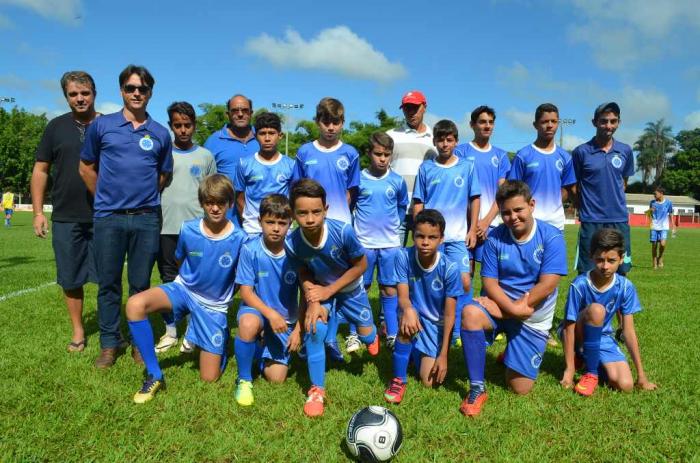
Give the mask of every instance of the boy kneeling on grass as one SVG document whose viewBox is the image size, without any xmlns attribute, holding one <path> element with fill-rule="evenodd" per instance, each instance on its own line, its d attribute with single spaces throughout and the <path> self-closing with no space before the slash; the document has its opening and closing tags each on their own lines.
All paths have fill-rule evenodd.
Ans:
<svg viewBox="0 0 700 463">
<path fill-rule="evenodd" d="M 560 328 L 564 347 L 566 366 L 561 383 L 566 388 L 572 387 L 577 360 L 583 357 L 586 372 L 574 387 L 575 392 L 584 396 L 592 395 L 602 377 L 614 389 L 629 392 L 634 388 L 633 376 L 626 358 L 614 338 L 613 321 L 617 312 L 622 313 L 622 331 L 625 343 L 634 363 L 638 374 L 637 387 L 646 390 L 654 390 L 658 386 L 648 381 L 643 368 L 633 317 L 641 308 L 635 287 L 629 279 L 616 273 L 622 262 L 625 246 L 623 235 L 615 229 L 603 228 L 596 232 L 591 241 L 591 257 L 595 267 L 587 273 L 579 275 L 571 284 L 565 308 L 565 320 Z"/>
<path fill-rule="evenodd" d="M 234 191 L 231 181 L 223 174 L 215 174 L 205 178 L 199 186 L 198 199 L 204 211 L 204 218 L 184 222 L 179 235 L 175 256 L 180 265 L 178 275 L 174 281 L 137 294 L 129 298 L 126 307 L 129 328 L 134 342 L 142 355 L 147 371 L 147 377 L 142 387 L 134 396 L 134 403 L 143 403 L 153 398 L 157 391 L 165 387 L 165 381 L 156 356 L 152 328 L 147 315 L 156 312 L 173 312 L 175 323 L 191 313 L 190 325 L 185 339 L 200 348 L 200 376 L 203 381 L 212 382 L 219 378 L 226 364 L 226 350 L 229 333 L 227 322 L 228 307 L 233 300 L 236 263 L 242 246 L 248 236 L 225 217 L 234 200 Z"/>
</svg>

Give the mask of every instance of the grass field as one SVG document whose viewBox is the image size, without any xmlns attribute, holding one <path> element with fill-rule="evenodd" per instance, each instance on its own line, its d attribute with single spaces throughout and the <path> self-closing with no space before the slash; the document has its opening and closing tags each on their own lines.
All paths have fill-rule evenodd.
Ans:
<svg viewBox="0 0 700 463">
<path fill-rule="evenodd" d="M 17 213 L 12 228 L 0 230 L 0 461 L 219 461 L 312 462 L 345 461 L 350 458 L 343 444 L 346 423 L 354 411 L 369 404 L 383 404 L 382 391 L 390 376 L 390 356 L 385 349 L 376 360 L 364 354 L 329 372 L 327 379 L 328 404 L 324 418 L 309 420 L 301 413 L 308 382 L 305 365 L 298 362 L 286 384 L 277 387 L 255 379 L 255 405 L 243 410 L 234 401 L 235 362 L 217 384 L 200 383 L 194 358 L 170 351 L 161 358 L 169 389 L 147 405 L 135 406 L 130 399 L 141 383 L 142 371 L 126 354 L 108 371 L 97 371 L 93 366 L 99 347 L 95 309 L 96 286 L 88 285 L 85 319 L 89 345 L 83 354 L 65 353 L 71 330 L 58 286 L 45 284 L 56 278 L 50 242 L 33 237 L 30 213 Z M 504 343 L 489 348 L 486 372 L 490 398 L 479 419 L 466 419 L 457 411 L 468 383 L 460 349 L 451 351 L 447 384 L 436 390 L 425 389 L 412 378 L 403 404 L 391 407 L 402 422 L 405 438 L 397 462 L 456 461 L 700 461 L 700 357 L 696 345 L 700 332 L 695 303 L 700 300 L 700 230 L 681 230 L 677 239 L 670 240 L 665 269 L 652 270 L 646 229 L 633 229 L 634 268 L 630 277 L 636 285 L 645 310 L 635 318 L 645 367 L 650 380 L 661 386 L 656 392 L 621 394 L 602 388 L 592 398 L 581 398 L 558 386 L 564 362 L 561 348 L 548 348 L 535 389 L 529 397 L 517 397 L 504 389 L 503 368 L 494 362 Z M 568 227 L 566 236 L 572 261 L 576 228 Z M 558 315 L 565 297 L 571 276 L 562 281 Z M 370 295 L 373 304 L 379 304 L 375 288 Z M 155 322 L 157 340 L 163 327 Z M 44 286 L 18 295 L 18 291 Z"/>
</svg>

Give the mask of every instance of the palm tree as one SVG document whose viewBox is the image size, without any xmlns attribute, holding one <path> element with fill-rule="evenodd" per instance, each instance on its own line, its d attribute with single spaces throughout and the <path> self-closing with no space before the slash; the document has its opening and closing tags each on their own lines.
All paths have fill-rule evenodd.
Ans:
<svg viewBox="0 0 700 463">
<path fill-rule="evenodd" d="M 663 174 L 669 157 L 675 150 L 676 142 L 672 134 L 672 127 L 666 124 L 663 118 L 653 122 L 648 122 L 643 133 L 634 145 L 634 149 L 638 152 L 637 162 L 638 170 L 642 172 L 643 178 L 643 184 L 647 184 L 652 171 L 654 172 L 654 183 L 657 183 Z"/>
</svg>

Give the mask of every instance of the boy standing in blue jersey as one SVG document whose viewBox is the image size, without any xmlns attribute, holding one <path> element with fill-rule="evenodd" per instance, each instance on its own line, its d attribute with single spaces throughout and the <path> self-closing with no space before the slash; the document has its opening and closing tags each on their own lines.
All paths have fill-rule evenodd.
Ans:
<svg viewBox="0 0 700 463">
<path fill-rule="evenodd" d="M 324 188 L 313 179 L 302 179 L 291 187 L 290 204 L 299 227 L 286 239 L 285 248 L 288 257 L 298 273 L 307 306 L 300 318 L 308 335 L 305 345 L 312 386 L 309 391 L 304 411 L 307 416 L 318 416 L 323 414 L 325 391 L 325 352 L 323 343 L 318 340 L 325 338 L 328 320 L 334 311 L 342 313 L 345 319 L 357 326 L 359 338 L 368 348 L 369 355 L 376 356 L 379 351 L 378 335 L 374 325 L 372 312 L 362 278 L 367 266 L 367 259 L 351 225 L 334 219 L 325 219 L 328 209 Z"/>
<path fill-rule="evenodd" d="M 377 280 L 379 285 L 381 306 L 387 330 L 387 344 L 391 349 L 398 331 L 396 259 L 401 248 L 399 228 L 405 217 L 408 201 L 407 187 L 404 179 L 389 168 L 394 144 L 392 138 L 384 132 L 375 132 L 370 136 L 369 167 L 361 172 L 359 193 L 354 211 L 354 228 L 359 241 L 365 249 L 368 265 L 363 278 L 365 289 L 369 290 L 372 283 L 375 266 L 377 270 Z M 360 346 L 359 338 L 351 331 L 346 347 L 348 352 L 357 351 Z"/>
<path fill-rule="evenodd" d="M 556 289 L 561 277 L 567 274 L 566 249 L 563 234 L 555 227 L 542 220 L 534 218 L 535 202 L 525 182 L 509 180 L 499 187 L 496 196 L 503 224 L 495 229 L 484 246 L 481 274 L 482 278 L 482 294 L 463 309 L 461 329 L 464 356 L 470 381 L 470 390 L 459 410 L 467 416 L 478 416 L 487 398 L 484 381 L 487 338 L 491 343 L 498 332 L 504 332 L 508 338 L 504 360 L 507 384 L 516 394 L 529 394 L 537 377 L 552 323 L 556 300 Z"/>
<path fill-rule="evenodd" d="M 446 222 L 444 237 L 443 252 L 447 257 L 458 265 L 464 293 L 457 301 L 457 307 L 459 311 L 471 296 L 470 259 L 468 248 L 474 248 L 477 241 L 476 231 L 480 206 L 480 184 L 472 161 L 461 159 L 455 155 L 454 150 L 458 141 L 458 128 L 451 120 L 440 120 L 433 128 L 434 143 L 438 152 L 437 158 L 423 162 L 420 166 L 413 191 L 414 209 L 414 217 L 425 208 L 440 210 Z M 454 338 L 459 339 L 459 331 L 455 327 Z M 457 326 L 459 326 L 460 314 L 457 314 Z"/>
<path fill-rule="evenodd" d="M 415 217 L 414 232 L 414 246 L 401 252 L 397 260 L 397 272 L 399 279 L 398 291 L 401 310 L 400 332 L 396 340 L 392 360 L 394 377 L 383 395 L 388 403 L 400 403 L 405 393 L 407 380 L 407 369 L 413 348 L 420 354 L 419 375 L 423 384 L 428 387 L 435 387 L 444 381 L 447 371 L 447 359 L 454 322 L 457 299 L 463 292 L 458 266 L 438 250 L 443 240 L 446 224 L 441 213 L 433 209 L 424 209 Z"/>
<path fill-rule="evenodd" d="M 261 332 L 264 332 L 264 348 L 262 356 L 264 363 L 263 374 L 268 381 L 279 384 L 286 379 L 291 352 L 300 349 L 300 325 L 297 318 L 298 306 L 298 283 L 296 273 L 286 256 L 284 243 L 292 218 L 287 197 L 280 194 L 271 194 L 262 200 L 259 207 L 259 225 L 262 230 L 262 236 L 251 240 L 243 246 L 236 273 L 236 283 L 240 285 L 241 305 L 238 311 L 238 333 L 233 344 L 238 368 L 238 377 L 235 397 L 238 404 L 244 406 L 252 405 L 254 399 L 252 391 L 252 369 L 256 348 L 256 342 Z M 256 127 L 258 137 L 262 130 Z M 261 141 L 261 148 L 266 144 Z"/>
<path fill-rule="evenodd" d="M 250 236 L 256 236 L 262 232 L 259 212 L 261 201 L 270 194 L 280 194 L 288 197 L 294 162 L 290 158 L 279 153 L 277 145 L 282 135 L 281 122 L 279 116 L 273 113 L 266 112 L 257 116 L 254 126 L 256 138 L 260 146 L 259 151 L 252 156 L 241 158 L 236 170 L 234 184 L 236 191 L 236 202 L 243 229 Z"/>
<path fill-rule="evenodd" d="M 675 233 L 675 226 L 673 222 L 673 209 L 672 202 L 664 197 L 665 191 L 662 186 L 657 186 L 654 191 L 654 195 L 655 199 L 651 201 L 649 207 L 651 222 L 650 241 L 652 245 L 652 260 L 653 268 L 664 268 L 663 254 L 665 250 L 669 228 Z M 657 247 L 658 249 L 658 257 L 657 254 Z"/>
<path fill-rule="evenodd" d="M 176 250 L 176 258 L 181 264 L 178 276 L 174 281 L 129 297 L 126 307 L 129 327 L 134 342 L 143 358 L 148 373 L 142 387 L 134 396 L 134 403 L 143 403 L 152 399 L 159 390 L 166 386 L 155 352 L 153 334 L 148 315 L 155 312 L 173 312 L 176 322 L 187 315 L 191 315 L 189 328 L 185 336 L 190 343 L 200 348 L 200 376 L 203 381 L 212 382 L 218 379 L 226 363 L 226 348 L 228 337 L 227 312 L 234 295 L 234 283 L 236 264 L 240 250 L 248 236 L 226 218 L 227 209 L 232 205 L 234 197 L 233 185 L 224 174 L 214 174 L 204 179 L 200 185 L 198 194 L 200 203 L 204 210 L 204 218 L 187 221 L 182 226 Z"/>
<path fill-rule="evenodd" d="M 597 387 L 600 375 L 606 375 L 609 386 L 627 393 L 633 389 L 634 382 L 629 365 L 613 336 L 613 319 L 618 312 L 622 314 L 622 324 L 625 343 L 637 370 L 637 386 L 644 390 L 655 390 L 656 385 L 648 381 L 642 365 L 641 356 L 634 324 L 634 314 L 640 312 L 641 308 L 635 287 L 629 279 L 616 273 L 621 264 L 625 250 L 624 238 L 620 231 L 610 228 L 602 228 L 593 235 L 590 247 L 595 267 L 585 274 L 578 275 L 571 284 L 567 300 L 563 325 L 563 339 L 566 367 L 560 384 L 569 389 L 573 384 L 576 355 L 583 355 L 586 372 L 574 387 L 576 393 L 589 397 Z"/>
<path fill-rule="evenodd" d="M 519 150 L 513 160 L 508 179 L 524 181 L 529 187 L 537 206 L 535 210 L 535 218 L 549 223 L 563 232 L 565 220 L 563 204 L 576 180 L 570 154 L 556 144 L 554 140 L 557 131 L 559 120 L 559 112 L 556 106 L 549 103 L 539 105 L 536 109 L 533 125 L 537 132 L 537 138 L 534 143 Z"/>
<path fill-rule="evenodd" d="M 511 164 L 507 152 L 490 144 L 490 139 L 493 133 L 496 116 L 493 108 L 486 106 L 479 106 L 472 111 L 470 119 L 470 126 L 474 133 L 473 141 L 457 146 L 455 153 L 458 157 L 473 161 L 481 192 L 479 213 L 476 232 L 477 236 L 477 243 L 473 251 L 471 273 L 474 274 L 474 261 L 480 262 L 484 243 L 491 231 L 501 223 L 495 198 L 496 190 L 505 180 L 511 168 Z"/>
</svg>

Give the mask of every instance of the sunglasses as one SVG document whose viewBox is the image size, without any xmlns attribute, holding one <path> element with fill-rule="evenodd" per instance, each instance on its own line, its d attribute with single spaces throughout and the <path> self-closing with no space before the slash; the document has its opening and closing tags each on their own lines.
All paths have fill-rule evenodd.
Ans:
<svg viewBox="0 0 700 463">
<path fill-rule="evenodd" d="M 148 93 L 151 90 L 149 86 L 144 86 L 146 85 L 139 86 L 128 84 L 124 85 L 123 89 L 125 92 L 130 94 L 135 92 L 137 90 L 142 94 Z"/>
</svg>

